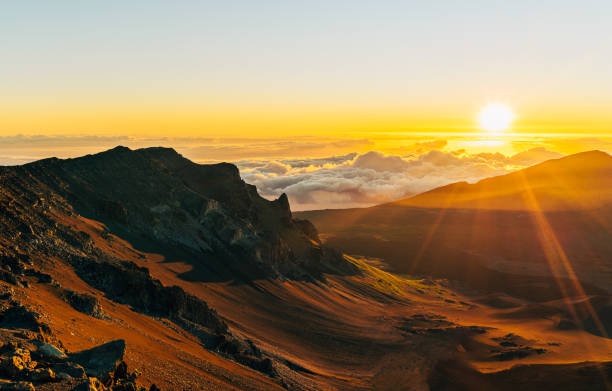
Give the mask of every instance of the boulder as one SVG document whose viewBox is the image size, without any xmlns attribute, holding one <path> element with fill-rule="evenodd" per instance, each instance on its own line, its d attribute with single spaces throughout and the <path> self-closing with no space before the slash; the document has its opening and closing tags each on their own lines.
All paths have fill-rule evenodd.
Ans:
<svg viewBox="0 0 612 391">
<path fill-rule="evenodd" d="M 54 380 L 55 380 L 55 374 L 51 369 L 47 368 L 38 368 L 31 372 L 30 371 L 29 378 L 34 382 L 50 382 Z"/>
<path fill-rule="evenodd" d="M 58 348 L 53 345 L 49 344 L 42 344 L 38 349 L 38 353 L 45 357 L 59 359 L 63 359 L 67 357 L 65 353 Z"/>
<path fill-rule="evenodd" d="M 123 361 L 126 345 L 124 340 L 116 340 L 93 348 L 69 355 L 70 360 L 82 366 L 88 376 L 99 378 L 104 380 L 112 376 L 121 362 Z"/>
<path fill-rule="evenodd" d="M 58 379 L 61 374 L 63 378 L 64 377 L 79 379 L 83 379 L 86 378 L 86 373 L 84 369 L 81 365 L 75 363 L 69 362 L 61 363 L 56 364 L 51 367 L 52 370 L 57 373 Z"/>
</svg>

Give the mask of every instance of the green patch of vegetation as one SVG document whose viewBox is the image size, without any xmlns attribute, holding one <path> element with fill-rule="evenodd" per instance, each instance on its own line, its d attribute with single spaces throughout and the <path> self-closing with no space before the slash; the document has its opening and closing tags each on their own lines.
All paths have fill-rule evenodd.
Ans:
<svg viewBox="0 0 612 391">
<path fill-rule="evenodd" d="M 418 289 L 424 291 L 431 289 L 431 286 L 424 284 L 422 279 L 411 279 L 405 276 L 400 276 L 389 273 L 368 264 L 366 261 L 345 255 L 345 259 L 355 265 L 362 272 L 370 286 L 379 292 L 391 296 L 398 296 L 405 297 L 407 288 Z"/>
</svg>

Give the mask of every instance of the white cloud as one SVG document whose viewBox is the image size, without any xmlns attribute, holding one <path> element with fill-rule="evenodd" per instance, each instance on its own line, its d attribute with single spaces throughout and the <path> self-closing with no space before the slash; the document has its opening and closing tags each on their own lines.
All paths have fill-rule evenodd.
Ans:
<svg viewBox="0 0 612 391">
<path fill-rule="evenodd" d="M 405 198 L 450 183 L 460 181 L 475 182 L 486 177 L 505 174 L 514 170 L 562 155 L 542 148 L 535 148 L 512 156 L 507 156 L 500 153 L 486 153 L 470 154 L 463 151 L 450 151 L 430 150 L 419 155 L 408 156 L 388 155 L 375 151 L 325 159 L 282 160 L 271 162 L 260 162 L 244 161 L 238 163 L 244 179 L 258 187 L 259 191 L 264 197 L 275 198 L 286 192 L 294 210 L 330 208 L 362 207 Z"/>
<path fill-rule="evenodd" d="M 384 139 L 383 147 L 387 154 L 380 152 L 378 146 L 365 139 L 275 139 L 149 138 L 82 136 L 0 136 L 0 164 L 14 165 L 52 156 L 64 158 L 93 153 L 120 145 L 136 148 L 162 145 L 176 148 L 184 156 L 197 162 L 235 161 L 245 180 L 257 186 L 263 197 L 274 198 L 286 192 L 294 210 L 328 208 L 362 207 L 403 198 L 443 185 L 458 181 L 474 182 L 486 177 L 502 174 L 563 155 L 550 150 L 554 143 L 570 142 L 564 139 L 548 140 L 536 140 L 522 146 L 529 149 L 511 156 L 495 153 L 468 153 L 464 150 L 447 150 L 449 142 L 443 139 Z M 587 147 L 596 142 L 603 147 L 611 143 L 600 140 L 580 139 Z"/>
</svg>

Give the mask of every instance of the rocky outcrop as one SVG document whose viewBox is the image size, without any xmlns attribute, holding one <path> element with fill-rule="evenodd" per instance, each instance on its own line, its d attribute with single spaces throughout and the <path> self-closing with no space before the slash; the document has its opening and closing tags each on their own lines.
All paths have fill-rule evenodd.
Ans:
<svg viewBox="0 0 612 391">
<path fill-rule="evenodd" d="M 148 270 L 131 263 L 109 257 L 100 252 L 97 257 L 71 257 L 70 261 L 78 275 L 91 286 L 103 292 L 111 299 L 119 303 L 126 304 L 138 311 L 157 317 L 169 318 L 193 332 L 209 346 L 216 345 L 217 336 L 227 333 L 228 327 L 220 318 L 216 312 L 203 301 L 187 293 L 179 287 L 166 287 L 151 277 Z"/>
<path fill-rule="evenodd" d="M 103 221 L 116 234 L 172 257 L 181 256 L 194 265 L 194 271 L 182 277 L 189 279 L 224 279 L 247 280 L 269 277 L 321 279 L 323 273 L 353 274 L 357 270 L 338 253 L 323 247 L 314 228 L 305 222 L 293 220 L 287 196 L 283 194 L 276 201 L 269 201 L 259 196 L 255 187 L 244 182 L 235 166 L 227 163 L 200 165 L 186 159 L 170 148 L 151 148 L 132 151 L 122 146 L 102 153 L 69 160 L 49 159 L 15 168 L 20 177 L 31 177 L 65 199 L 81 214 Z"/>
<path fill-rule="evenodd" d="M 80 312 L 84 313 L 93 317 L 101 319 L 104 317 L 104 313 L 100 304 L 97 298 L 89 294 L 85 293 L 79 293 L 65 288 L 60 296 L 75 309 Z"/>
<path fill-rule="evenodd" d="M 3 341 L 0 346 L 0 390 L 35 390 L 39 387 L 46 390 L 56 389 L 60 390 L 85 389 L 91 385 L 95 385 L 97 390 L 119 391 L 128 390 L 140 391 L 145 389 L 136 385 L 137 371 L 130 373 L 124 360 L 126 344 L 123 340 L 114 341 L 83 351 L 66 354 L 61 347 L 43 341 L 56 339 L 49 331 L 43 334 L 38 331 L 24 332 L 31 329 L 16 327 L 11 334 L 1 330 Z M 14 302 L 1 304 L 10 307 L 4 310 L 5 316 L 8 312 L 13 319 L 23 316 L 24 321 L 15 323 L 26 327 L 31 321 L 33 312 Z M 39 329 L 50 330 L 48 326 L 37 328 Z"/>
<path fill-rule="evenodd" d="M 0 327 L 8 329 L 24 329 L 43 334 L 50 334 L 50 328 L 45 324 L 39 321 L 40 316 L 37 312 L 32 311 L 21 305 L 16 304 L 11 306 L 0 315 Z"/>
</svg>

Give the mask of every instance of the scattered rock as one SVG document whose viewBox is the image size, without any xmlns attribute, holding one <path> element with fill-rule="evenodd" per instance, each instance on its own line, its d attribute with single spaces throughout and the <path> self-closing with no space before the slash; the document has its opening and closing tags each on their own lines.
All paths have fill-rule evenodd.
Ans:
<svg viewBox="0 0 612 391">
<path fill-rule="evenodd" d="M 10 300 L 12 297 L 14 293 L 14 292 L 13 288 L 7 287 L 3 287 L 3 291 L 0 294 L 0 299 L 3 300 Z"/>
<path fill-rule="evenodd" d="M 31 358 L 30 351 L 26 349 L 20 348 L 15 348 L 13 352 L 13 356 L 19 357 L 25 364 L 27 364 L 31 362 Z"/>
<path fill-rule="evenodd" d="M 513 333 L 509 333 L 501 337 L 493 338 L 494 341 L 498 342 L 499 345 L 503 347 L 515 347 L 526 346 L 535 341 L 529 341 L 522 337 Z"/>
</svg>

